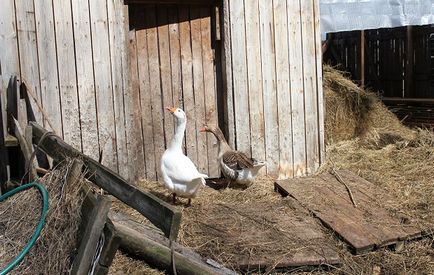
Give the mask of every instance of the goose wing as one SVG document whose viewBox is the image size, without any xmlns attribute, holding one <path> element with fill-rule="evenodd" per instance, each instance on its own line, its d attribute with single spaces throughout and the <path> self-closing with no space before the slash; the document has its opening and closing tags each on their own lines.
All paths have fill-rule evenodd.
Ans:
<svg viewBox="0 0 434 275">
<path fill-rule="evenodd" d="M 247 168 L 251 168 L 254 166 L 253 163 L 252 159 L 251 159 L 244 154 L 244 153 L 236 151 L 229 151 L 225 153 L 224 152 L 222 159 L 224 163 L 232 169 L 239 170 Z"/>
<path fill-rule="evenodd" d="M 162 159 L 161 165 L 165 172 L 174 182 L 181 183 L 188 183 L 197 178 L 202 177 L 206 177 L 206 175 L 199 173 L 196 167 L 190 159 L 186 156 L 182 154 L 178 154 L 175 159 L 174 156 L 170 156 L 168 160 L 167 158 Z"/>
</svg>

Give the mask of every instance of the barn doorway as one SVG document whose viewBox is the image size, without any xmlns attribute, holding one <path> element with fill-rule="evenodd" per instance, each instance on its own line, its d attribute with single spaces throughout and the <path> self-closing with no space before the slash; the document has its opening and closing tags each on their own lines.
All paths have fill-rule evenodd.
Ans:
<svg viewBox="0 0 434 275">
<path fill-rule="evenodd" d="M 217 124 L 222 116 L 221 112 L 222 99 L 220 44 L 219 15 L 218 8 L 210 4 L 192 5 L 165 5 L 137 4 L 129 3 L 129 24 L 130 28 L 129 53 L 132 64 L 132 85 L 138 89 L 140 93 L 145 160 L 147 172 L 158 171 L 159 160 L 165 149 L 173 137 L 175 127 L 172 115 L 164 110 L 164 106 L 175 106 L 183 108 L 187 115 L 188 120 L 185 138 L 185 152 L 198 167 L 200 171 L 212 177 L 220 176 L 216 160 L 217 152 L 217 142 L 214 137 L 198 132 L 204 124 Z"/>
</svg>

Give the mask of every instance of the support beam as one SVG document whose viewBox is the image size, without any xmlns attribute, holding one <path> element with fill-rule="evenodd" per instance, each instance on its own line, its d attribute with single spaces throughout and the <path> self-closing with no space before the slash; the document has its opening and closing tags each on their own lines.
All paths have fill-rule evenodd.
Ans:
<svg viewBox="0 0 434 275">
<path fill-rule="evenodd" d="M 115 227 L 117 233 L 121 239 L 120 248 L 126 252 L 142 259 L 151 265 L 168 271 L 172 274 L 172 255 L 169 240 L 158 234 L 152 229 L 144 225 L 128 219 L 128 216 L 113 212 L 109 215 Z M 210 274 L 211 275 L 232 275 L 236 273 L 212 261 L 208 261 L 212 264 L 203 261 L 199 255 L 188 249 L 174 242 L 173 243 L 174 254 L 173 256 L 177 274 L 194 275 Z"/>
<path fill-rule="evenodd" d="M 40 143 L 40 149 L 57 161 L 61 161 L 68 157 L 72 158 L 77 157 L 83 161 L 89 172 L 92 181 L 97 185 L 109 193 L 139 212 L 153 223 L 157 227 L 162 230 L 167 237 L 172 240 L 176 240 L 180 226 L 181 212 L 172 206 L 150 193 L 141 191 L 128 183 L 116 173 L 75 149 L 66 143 L 59 137 L 51 135 L 47 136 L 41 141 L 42 136 L 48 132 L 34 121 L 29 124 L 33 127 L 33 143 L 36 144 Z"/>
</svg>

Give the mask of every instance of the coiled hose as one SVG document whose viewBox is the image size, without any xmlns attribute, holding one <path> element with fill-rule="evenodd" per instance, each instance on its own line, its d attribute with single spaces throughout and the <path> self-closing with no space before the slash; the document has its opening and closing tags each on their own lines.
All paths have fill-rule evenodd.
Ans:
<svg viewBox="0 0 434 275">
<path fill-rule="evenodd" d="M 43 203 L 42 211 L 40 219 L 38 224 L 30 240 L 24 248 L 16 258 L 9 263 L 4 270 L 0 271 L 0 275 L 4 275 L 8 273 L 15 267 L 20 263 L 25 256 L 35 244 L 44 226 L 47 213 L 49 205 L 49 199 L 48 192 L 44 186 L 36 182 L 32 182 L 18 187 L 6 193 L 0 197 L 0 202 L 1 202 L 14 195 L 20 192 L 28 189 L 33 187 L 37 188 L 41 195 Z"/>
</svg>

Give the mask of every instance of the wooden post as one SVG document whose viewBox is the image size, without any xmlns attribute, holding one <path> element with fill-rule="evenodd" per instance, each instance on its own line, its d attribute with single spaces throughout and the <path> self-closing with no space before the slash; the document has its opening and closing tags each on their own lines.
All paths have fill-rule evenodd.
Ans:
<svg viewBox="0 0 434 275">
<path fill-rule="evenodd" d="M 54 160 L 60 161 L 68 157 L 79 157 L 87 168 L 93 182 L 100 187 L 139 212 L 148 219 L 156 226 L 163 231 L 166 236 L 172 240 L 176 240 L 180 225 L 181 216 L 181 212 L 174 207 L 163 201 L 151 193 L 144 192 L 129 184 L 117 174 L 106 167 L 75 149 L 56 136 L 47 136 L 40 144 L 40 148 L 47 154 L 51 156 Z M 38 144 L 43 136 L 48 131 L 34 122 L 29 123 L 33 128 L 33 143 Z"/>
<path fill-rule="evenodd" d="M 360 57 L 359 66 L 360 66 L 359 71 L 360 69 L 360 84 L 362 87 L 365 86 L 365 31 L 363 30 L 361 30 L 360 35 L 360 49 L 359 47 L 360 53 L 359 52 Z"/>
<path fill-rule="evenodd" d="M 28 144 L 26 138 L 25 139 L 25 134 L 21 127 L 21 126 L 18 121 L 14 118 L 13 117 L 14 127 L 15 137 L 17 138 L 26 163 L 26 168 L 29 170 L 24 173 L 29 173 L 29 182 L 36 178 L 36 168 L 31 159 L 31 157 L 33 152 L 32 143 Z"/>
<path fill-rule="evenodd" d="M 101 234 L 107 220 L 107 215 L 109 211 L 110 207 L 110 201 L 102 196 L 98 196 L 96 203 L 90 215 L 88 224 L 87 224 L 75 259 L 72 267 L 71 274 L 88 274 L 89 271 L 92 265 L 92 263 Z"/>
<path fill-rule="evenodd" d="M 1 101 L 2 96 L 0 96 L 0 194 L 4 194 L 6 186 L 6 182 L 8 179 L 7 167 L 8 163 L 8 156 L 7 149 L 5 145 L 5 137 L 4 133 L 5 133 L 3 126 L 3 105 Z M 0 94 L 2 94 L 3 93 L 2 86 L 0 83 Z"/>
<path fill-rule="evenodd" d="M 405 73 L 405 89 L 403 92 L 402 97 L 413 97 L 414 95 L 414 90 L 413 92 L 414 87 L 413 83 L 414 79 L 414 72 L 413 68 L 414 66 L 414 62 L 413 35 L 413 27 L 411 26 L 407 26 L 406 39 L 406 51 Z"/>
</svg>

